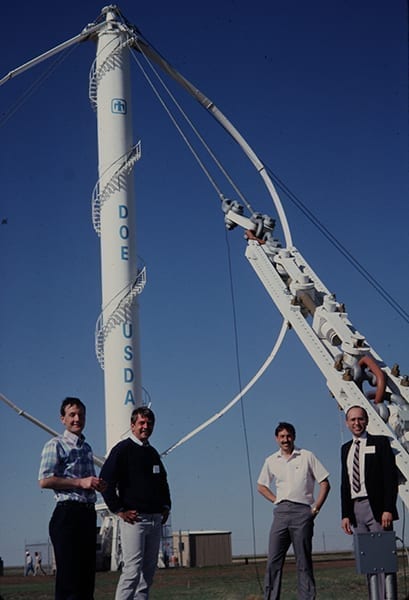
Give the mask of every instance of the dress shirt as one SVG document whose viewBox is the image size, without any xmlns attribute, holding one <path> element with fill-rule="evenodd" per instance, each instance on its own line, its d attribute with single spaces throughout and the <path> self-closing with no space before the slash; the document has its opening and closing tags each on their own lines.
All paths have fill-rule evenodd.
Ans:
<svg viewBox="0 0 409 600">
<path fill-rule="evenodd" d="M 351 497 L 353 500 L 358 498 L 367 497 L 368 495 L 365 484 L 365 456 L 367 452 L 367 436 L 366 432 L 360 437 L 354 437 L 352 443 L 351 447 L 348 453 L 347 460 L 347 465 L 350 484 L 351 493 Z M 355 447 L 355 441 L 359 439 L 359 455 L 360 477 L 360 490 L 357 492 L 354 491 L 353 486 L 353 458 Z"/>
<path fill-rule="evenodd" d="M 65 430 L 63 434 L 55 437 L 48 441 L 43 448 L 38 479 L 45 479 L 50 477 L 77 478 L 83 478 L 96 475 L 94 466 L 92 449 L 86 441 L 83 435 L 78 436 Z M 90 503 L 95 503 L 96 499 L 96 494 L 94 490 L 88 490 L 77 488 L 72 488 L 72 490 L 54 490 L 55 496 L 57 502 L 69 500 Z"/>
<path fill-rule="evenodd" d="M 259 476 L 257 483 L 265 486 L 269 488 L 274 479 L 276 490 L 276 504 L 284 500 L 310 505 L 314 505 L 314 488 L 315 482 L 320 483 L 328 477 L 329 473 L 312 452 L 304 449 L 294 448 L 293 452 L 289 458 L 282 454 L 280 450 L 268 457 L 265 461 Z"/>
</svg>

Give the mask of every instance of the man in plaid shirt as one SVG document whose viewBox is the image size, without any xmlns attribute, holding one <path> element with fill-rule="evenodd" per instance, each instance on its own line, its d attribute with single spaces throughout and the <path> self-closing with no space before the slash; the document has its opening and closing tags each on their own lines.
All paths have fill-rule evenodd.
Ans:
<svg viewBox="0 0 409 600">
<path fill-rule="evenodd" d="M 95 510 L 96 492 L 106 489 L 104 482 L 96 476 L 92 450 L 82 433 L 85 426 L 86 407 L 78 398 L 66 397 L 62 403 L 60 411 L 61 420 L 65 427 L 64 433 L 49 440 L 43 448 L 39 473 L 39 483 L 41 488 L 54 490 L 57 503 L 49 524 L 50 537 L 53 544 L 56 564 L 55 600 L 93 600 L 95 580 L 96 545 L 96 514 Z"/>
</svg>

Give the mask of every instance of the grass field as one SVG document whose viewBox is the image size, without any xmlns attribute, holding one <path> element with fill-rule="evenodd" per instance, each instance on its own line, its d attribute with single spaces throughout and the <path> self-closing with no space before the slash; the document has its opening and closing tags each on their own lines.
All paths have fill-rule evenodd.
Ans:
<svg viewBox="0 0 409 600">
<path fill-rule="evenodd" d="M 235 564 L 219 567 L 163 569 L 157 571 L 150 596 L 150 600 L 262 600 L 261 584 L 264 572 L 264 562 L 249 564 Z M 353 560 L 332 561 L 315 561 L 315 574 L 317 586 L 317 600 L 363 600 L 368 598 L 365 576 L 356 574 Z M 53 600 L 54 578 L 50 576 L 42 577 L 24 577 L 6 568 L 4 577 L 0 577 L 0 600 Z M 113 600 L 119 573 L 97 573 L 95 596 L 95 600 Z M 281 596 L 282 600 L 297 600 L 296 587 L 296 577 L 294 564 L 288 563 L 285 568 Z M 398 600 L 409 600 L 405 571 L 403 567 L 398 574 Z"/>
</svg>

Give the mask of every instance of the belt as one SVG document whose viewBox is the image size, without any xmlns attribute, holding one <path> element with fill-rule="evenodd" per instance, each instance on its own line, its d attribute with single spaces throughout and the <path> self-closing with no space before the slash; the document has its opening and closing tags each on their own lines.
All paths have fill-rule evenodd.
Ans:
<svg viewBox="0 0 409 600">
<path fill-rule="evenodd" d="M 277 506 L 281 504 L 285 504 L 290 503 L 288 504 L 294 505 L 308 507 L 310 508 L 308 504 L 299 502 L 297 502 L 285 499 L 286 500 L 281 500 L 278 504 L 277 502 Z"/>
<path fill-rule="evenodd" d="M 364 497 L 359 497 L 354 499 L 355 502 L 361 502 L 369 499 L 368 498 L 367 496 Z"/>
<path fill-rule="evenodd" d="M 90 510 L 95 510 L 95 504 L 93 503 L 84 502 L 73 500 L 64 500 L 66 501 L 61 501 L 57 502 L 57 507 L 75 507 L 75 508 L 79 507 L 84 508 Z"/>
</svg>

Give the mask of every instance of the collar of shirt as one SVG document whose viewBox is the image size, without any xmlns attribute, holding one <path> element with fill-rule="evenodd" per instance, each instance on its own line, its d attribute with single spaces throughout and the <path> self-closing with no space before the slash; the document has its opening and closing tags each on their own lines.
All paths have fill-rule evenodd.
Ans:
<svg viewBox="0 0 409 600">
<path fill-rule="evenodd" d="M 79 436 L 66 430 L 65 430 L 63 434 L 63 437 L 66 441 L 71 447 L 81 447 L 83 444 L 85 440 L 85 436 L 82 434 Z"/>
<path fill-rule="evenodd" d="M 357 437 L 355 436 L 353 436 L 353 442 L 357 441 L 357 440 L 361 441 L 365 441 L 366 443 L 367 437 L 367 433 L 365 430 L 362 435 Z"/>
<path fill-rule="evenodd" d="M 130 433 L 129 437 L 132 441 L 141 446 L 149 446 L 149 442 L 145 442 L 145 443 L 140 440 L 132 433 Z"/>
<path fill-rule="evenodd" d="M 293 452 L 289 455 L 283 454 L 281 448 L 277 451 L 276 455 L 278 458 L 282 458 L 286 460 L 290 460 L 292 458 L 297 456 L 301 454 L 301 449 L 297 447 L 294 447 Z"/>
</svg>

